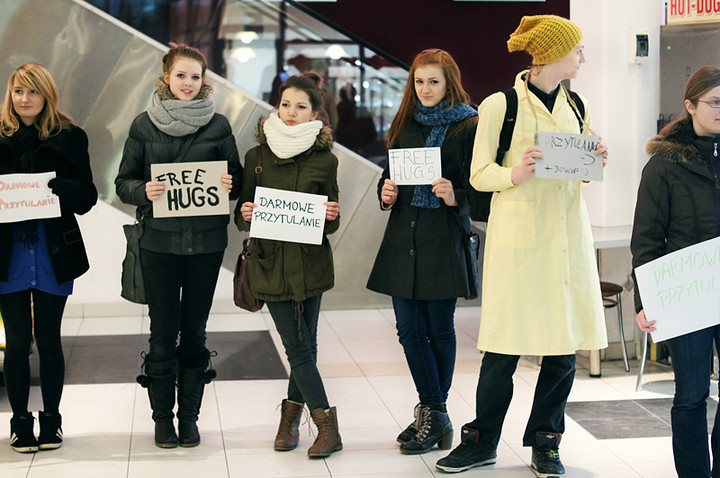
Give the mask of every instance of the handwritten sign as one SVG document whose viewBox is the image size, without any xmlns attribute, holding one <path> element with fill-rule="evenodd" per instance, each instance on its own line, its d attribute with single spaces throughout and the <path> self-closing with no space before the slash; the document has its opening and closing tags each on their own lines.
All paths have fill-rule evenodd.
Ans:
<svg viewBox="0 0 720 478">
<path fill-rule="evenodd" d="M 257 206 L 253 212 L 249 236 L 291 242 L 313 244 L 322 244 L 326 212 L 326 206 L 327 196 L 261 187 L 256 187 L 254 202 Z"/>
<path fill-rule="evenodd" d="M 221 161 L 212 161 L 208 162 L 167 163 L 151 164 L 151 175 L 153 180 L 165 182 L 166 190 L 161 197 L 153 201 L 153 217 L 179 217 L 229 214 L 229 197 L 224 187 L 221 183 L 221 176 L 227 173 L 227 162 Z"/>
<path fill-rule="evenodd" d="M 636 268 L 635 273 L 647 320 L 656 320 L 656 331 L 652 333 L 653 340 L 657 342 L 720 324 L 720 238 L 715 238 L 669 254 Z"/>
<path fill-rule="evenodd" d="M 420 148 L 392 149 L 388 150 L 388 162 L 390 175 L 390 179 L 398 185 L 410 185 L 431 184 L 434 180 L 442 177 L 441 166 L 441 151 L 439 147 L 433 147 L 431 148 Z"/>
<path fill-rule="evenodd" d="M 603 175 L 602 156 L 594 154 L 596 148 L 602 139 L 598 136 L 549 132 L 535 132 L 535 144 L 543 151 L 543 159 L 536 159 L 536 178 L 547 178 L 594 181 L 603 181 Z"/>
<path fill-rule="evenodd" d="M 53 194 L 47 184 L 50 180 L 56 176 L 56 172 L 45 172 L 47 173 L 15 174 L 0 175 L 0 222 L 5 223 L 36 219 L 59 217 L 61 215 L 59 198 Z"/>
</svg>

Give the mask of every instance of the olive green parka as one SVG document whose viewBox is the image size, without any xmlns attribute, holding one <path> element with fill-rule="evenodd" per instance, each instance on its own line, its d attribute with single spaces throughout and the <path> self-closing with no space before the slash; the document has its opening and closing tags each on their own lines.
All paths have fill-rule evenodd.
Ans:
<svg viewBox="0 0 720 478">
<path fill-rule="evenodd" d="M 335 220 L 325 223 L 323 243 L 316 245 L 255 238 L 252 245 L 252 259 L 249 265 L 251 288 L 258 299 L 274 302 L 291 300 L 299 302 L 318 295 L 332 288 L 334 284 L 334 271 L 332 251 L 326 235 L 336 232 L 339 227 L 340 215 Z M 330 152 L 333 142 L 330 127 L 323 127 L 311 148 L 293 157 L 284 159 L 278 158 L 270 149 L 263 131 L 263 121 L 258 125 L 257 138 L 259 145 L 249 150 L 245 156 L 245 171 L 242 189 L 235 211 L 235 223 L 240 231 L 249 231 L 251 223 L 244 220 L 240 211 L 241 205 L 246 202 L 253 202 L 257 184 L 255 170 L 260 152 L 262 169 L 259 186 L 327 196 L 328 201 L 338 202 L 339 196 L 337 177 L 338 159 Z"/>
</svg>

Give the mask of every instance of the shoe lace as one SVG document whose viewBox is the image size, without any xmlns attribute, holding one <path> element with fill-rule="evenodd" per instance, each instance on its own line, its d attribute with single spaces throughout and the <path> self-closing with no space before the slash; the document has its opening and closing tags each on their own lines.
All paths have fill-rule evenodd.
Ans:
<svg viewBox="0 0 720 478">
<path fill-rule="evenodd" d="M 416 422 L 416 428 L 418 429 L 417 438 L 421 440 L 426 438 L 430 431 L 432 423 L 430 409 L 426 407 L 424 407 L 419 410 L 418 416 Z"/>
<path fill-rule="evenodd" d="M 550 448 L 546 448 L 542 450 L 542 456 L 544 460 L 549 461 L 557 462 L 560 460 L 559 453 L 557 449 Z"/>
<path fill-rule="evenodd" d="M 477 455 L 476 446 L 473 444 L 465 442 L 462 442 L 449 454 L 454 458 L 462 459 L 471 458 Z"/>
</svg>

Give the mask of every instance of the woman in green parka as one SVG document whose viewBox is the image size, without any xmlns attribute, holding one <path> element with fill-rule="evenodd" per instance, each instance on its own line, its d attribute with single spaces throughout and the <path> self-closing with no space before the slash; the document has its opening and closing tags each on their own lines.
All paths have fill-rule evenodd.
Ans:
<svg viewBox="0 0 720 478">
<path fill-rule="evenodd" d="M 331 153 L 332 135 L 330 128 L 317 119 L 323 108 L 323 98 L 320 88 L 321 78 L 314 72 L 288 78 L 280 87 L 280 102 L 268 118 L 260 123 L 257 140 L 260 144 L 247 152 L 244 165 L 252 170 L 261 163 L 261 186 L 327 196 L 323 242 L 317 245 L 253 238 L 253 258 L 250 262 L 250 277 L 253 291 L 257 298 L 265 300 L 282 340 L 291 368 L 287 398 L 282 401 L 281 419 L 274 445 L 276 451 L 287 451 L 297 448 L 299 437 L 298 429 L 303 407 L 306 402 L 319 432 L 308 452 L 309 457 L 326 457 L 342 448 L 335 407 L 330 407 L 317 366 L 317 326 L 322 293 L 334 286 L 332 250 L 326 236 L 339 228 L 339 215 L 337 175 L 338 159 Z M 255 205 L 254 200 L 257 178 L 256 174 L 246 174 L 234 219 L 240 230 L 249 230 Z"/>
</svg>

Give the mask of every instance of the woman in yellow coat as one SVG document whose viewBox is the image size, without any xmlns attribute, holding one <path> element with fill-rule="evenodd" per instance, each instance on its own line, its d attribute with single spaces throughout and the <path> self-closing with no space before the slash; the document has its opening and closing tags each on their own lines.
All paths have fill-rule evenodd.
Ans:
<svg viewBox="0 0 720 478">
<path fill-rule="evenodd" d="M 488 223 L 483 275 L 481 319 L 478 348 L 485 351 L 477 389 L 476 419 L 463 427 L 462 443 L 448 456 L 438 461 L 437 467 L 447 472 L 457 472 L 495 462 L 502 424 L 512 397 L 512 377 L 520 355 L 544 356 L 539 376 L 532 410 L 523 438 L 523 446 L 532 446 L 532 467 L 538 477 L 563 476 L 564 470 L 557 450 L 564 427 L 564 409 L 575 375 L 575 351 L 605 348 L 607 344 L 604 316 L 589 219 L 581 193 L 582 180 L 535 179 L 535 161 L 542 161 L 542 150 L 534 145 L 534 131 L 580 133 L 579 110 L 559 82 L 575 77 L 584 60 L 582 31 L 568 19 L 549 15 L 523 17 L 520 25 L 508 42 L 509 51 L 524 50 L 533 55 L 533 67 L 517 75 L 514 88 L 518 98 L 518 108 L 512 141 L 501 166 L 495 162 L 506 105 L 505 95 L 501 91 L 485 99 L 479 108 L 479 117 L 471 170 L 471 184 L 479 191 L 495 191 Z M 601 143 L 596 151 L 606 160 L 607 148 Z M 586 113 L 583 132 L 587 132 L 589 117 Z"/>
</svg>

